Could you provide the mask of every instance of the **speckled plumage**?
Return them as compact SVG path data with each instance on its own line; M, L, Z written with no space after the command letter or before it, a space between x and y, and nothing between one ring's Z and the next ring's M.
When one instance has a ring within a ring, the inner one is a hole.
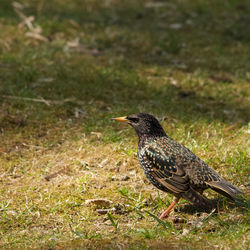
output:
M139 138L138 149L138 159L143 170L146 176L152 184L161 190L173 194L177 199L175 205L178 201L180 197L190 201L195 204L202 207L212 208L213 206L211 202L200 194L206 189L210 188L232 199L236 195L241 192L239 189L229 183L221 177L203 161L195 155L188 149L167 136L163 129L155 117L148 114L140 113L126 117L125 120L134 128L137 133Z

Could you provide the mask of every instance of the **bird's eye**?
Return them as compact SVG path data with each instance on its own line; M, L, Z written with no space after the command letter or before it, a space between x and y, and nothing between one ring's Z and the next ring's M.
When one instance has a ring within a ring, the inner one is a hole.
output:
M138 123L139 122L139 118L131 117L127 118L132 122L134 123Z

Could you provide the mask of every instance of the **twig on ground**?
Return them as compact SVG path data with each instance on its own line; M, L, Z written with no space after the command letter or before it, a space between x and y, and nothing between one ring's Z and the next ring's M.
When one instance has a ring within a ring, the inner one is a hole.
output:
M35 98L31 98L23 97L16 96L2 95L3 98L9 99L22 100L27 101L40 102L44 103L49 106L50 106L50 105L49 101L46 100L42 98L42 99Z
M34 16L30 16L28 17L21 11L23 7L22 5L16 2L15 1L12 5L15 11L22 21L18 26L20 28L27 26L27 27L29 31L25 33L26 36L34 39L46 42L48 42L48 38L42 35L42 28L38 25L34 25L35 18Z
M46 104L48 106L50 106L52 104L56 105L60 105L65 103L68 102L72 102L76 103L80 105L84 103L81 101L76 100L74 97L70 98L68 98L61 100L47 100L43 98L34 98L22 97L16 96L2 95L3 98L10 99L20 100L27 101L40 102Z

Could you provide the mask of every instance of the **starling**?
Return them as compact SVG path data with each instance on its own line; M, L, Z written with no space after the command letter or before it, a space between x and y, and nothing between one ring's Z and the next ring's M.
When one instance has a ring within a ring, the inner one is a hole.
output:
M149 114L143 113L139 113L125 117L111 118L114 120L121 122L126 122L134 128L139 138L137 156L140 164L146 176L154 186L163 191L173 194L175 198L171 205L161 214L160 219L167 217L170 211L178 202L181 197L200 207L210 209L214 207L213 203L201 195L206 188L210 188L223 195L232 199L238 194L243 192L241 190L229 183L221 177L203 161L194 154L188 149L167 136L161 125L155 117Z

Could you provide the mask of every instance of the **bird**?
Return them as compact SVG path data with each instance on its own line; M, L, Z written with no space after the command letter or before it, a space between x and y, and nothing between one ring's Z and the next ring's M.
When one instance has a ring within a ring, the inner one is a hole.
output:
M231 199L234 199L236 195L242 193L242 191L222 178L217 172L210 167L202 160L188 149L171 138L167 135L157 119L153 115L145 113L138 113L127 116L112 118L110 119L120 122L125 122L133 127L138 136L138 143L137 158L148 180L157 188L165 192L172 194L175 198L168 208L161 214L159 218L162 219L169 216L171 210L179 201L182 198L202 208L211 209L216 208L212 201L203 196L203 191L209 188Z

